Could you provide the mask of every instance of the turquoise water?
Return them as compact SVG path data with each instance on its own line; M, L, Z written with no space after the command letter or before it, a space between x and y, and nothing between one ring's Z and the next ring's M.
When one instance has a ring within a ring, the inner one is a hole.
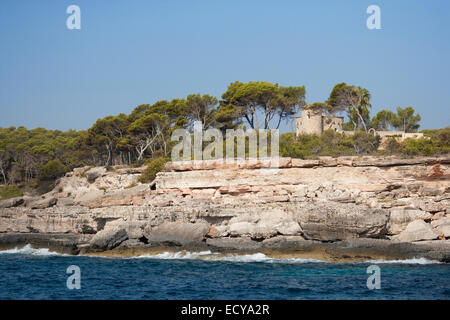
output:
M27 246L23 249L0 251L0 272L2 279L0 287L0 299L450 299L450 265L419 259L390 263L375 261L363 263L331 263L305 259L289 260L277 260L269 259L262 254L224 258L218 258L211 252L183 255L165 254L154 257L146 256L131 258L112 258L60 255L49 252L45 249L33 249ZM381 289L369 290L366 284L368 276L367 267L374 264L379 265L381 273ZM81 289L69 290L66 285L67 278L71 275L65 272L70 265L79 266L81 273L80 279Z

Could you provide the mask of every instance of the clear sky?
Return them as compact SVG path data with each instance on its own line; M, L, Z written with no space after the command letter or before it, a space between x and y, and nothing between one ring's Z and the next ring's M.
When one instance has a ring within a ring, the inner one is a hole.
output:
M233 81L262 81L277 82L281 85L306 85L308 103L325 100L335 83L344 82L368 88L372 95L373 114L382 109L393 109L398 106L413 106L422 116L421 129L450 126L450 0L375 1L357 0L294 0L290 1L242 0L69 0L0 0L0 126L45 127L51 129L87 129L100 117L130 112L137 105L164 99L181 98L191 93L208 93L219 97ZM369 30L366 26L366 8L373 3L381 7L381 30ZM81 7L81 30L70 30L66 28L67 8L71 3ZM285 123L283 132L290 127Z

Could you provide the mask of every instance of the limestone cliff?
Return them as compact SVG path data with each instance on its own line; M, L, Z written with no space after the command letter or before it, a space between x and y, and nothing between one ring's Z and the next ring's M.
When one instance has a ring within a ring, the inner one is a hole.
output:
M271 159L236 161L232 163L223 163L216 160L167 163L165 172L161 172L151 184L140 184L137 180L143 168L77 168L61 179L53 191L40 197L23 197L0 201L0 247L10 247L17 244L31 242L41 246L62 246L72 253L111 250L119 252L142 250L200 248L220 251L224 250L282 252L312 256L319 251L329 259L348 257L386 257L390 258L424 256L450 262L450 228L450 157L405 159L390 157L323 157L317 160L280 159L278 169L271 168Z

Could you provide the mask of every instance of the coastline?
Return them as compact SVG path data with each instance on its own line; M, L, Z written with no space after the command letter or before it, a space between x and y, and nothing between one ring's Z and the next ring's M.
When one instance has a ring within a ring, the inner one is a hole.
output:
M450 240L444 241L430 241L414 243L394 242L389 240L371 239L353 239L335 242L324 242L296 239L285 239L281 236L270 240L274 243L256 242L251 250L247 242L253 240L245 239L246 245L239 248L235 245L231 246L214 246L203 243L180 246L148 245L134 245L126 242L122 245L110 250L99 251L89 247L88 243L82 241L82 236L46 234L27 235L23 234L0 234L0 251L23 248L27 246L34 249L46 249L55 253L76 256L87 256L113 258L125 258L150 257L163 259L167 257L183 259L193 257L211 261L259 254L269 259L279 260L300 259L325 262L338 263L364 262L371 261L396 261L416 259L424 259L437 262L450 263Z
M11 249L30 245L34 248L45 248L58 253L123 257L168 253L209 251L221 255L243 255L260 254L277 259L311 259L334 262L425 258L433 261L450 262L450 157L432 158L400 159L393 157L324 157L317 160L306 160L283 158L279 159L280 169L270 170L270 159L253 161L244 160L229 164L213 161L186 161L166 164L164 172L160 172L151 184L136 183L143 168L78 168L66 174L51 192L39 197L21 197L0 201L0 250Z

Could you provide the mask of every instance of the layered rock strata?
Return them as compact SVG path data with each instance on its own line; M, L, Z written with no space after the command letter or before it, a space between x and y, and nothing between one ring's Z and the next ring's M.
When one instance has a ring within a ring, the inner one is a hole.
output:
M273 159L251 160L237 160L232 163L215 160L174 162L166 164L166 171L159 173L151 184L140 184L137 179L144 168L78 168L61 178L54 190L40 197L22 197L0 201L0 249L28 243L39 247L46 246L75 254L107 251L124 255L164 250L208 250L220 252L265 252L269 254L321 258L329 260L383 258L393 259L421 257L450 262L450 157L403 159L392 157L323 157L315 160L280 158L275 169Z

